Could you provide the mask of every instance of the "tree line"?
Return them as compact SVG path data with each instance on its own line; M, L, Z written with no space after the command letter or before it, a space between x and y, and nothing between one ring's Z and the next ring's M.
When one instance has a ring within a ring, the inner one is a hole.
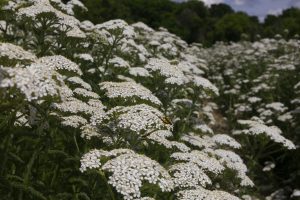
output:
M253 41L259 37L273 37L278 34L290 38L300 33L300 10L297 8L291 8L284 10L282 14L278 16L272 15L268 15L264 22L260 22L257 16L250 16L243 12L236 12L228 4L217 4L207 7L203 2L196 0L191 0L186 2L178 3L168 0L81 0L89 10L89 12L81 12L77 17L82 20L89 20L94 23L100 23L108 20L120 18L125 20L130 23L141 21L154 28L163 27L167 28L171 32L177 34L189 43L195 42L199 42L209 46L217 41L238 41L245 39Z

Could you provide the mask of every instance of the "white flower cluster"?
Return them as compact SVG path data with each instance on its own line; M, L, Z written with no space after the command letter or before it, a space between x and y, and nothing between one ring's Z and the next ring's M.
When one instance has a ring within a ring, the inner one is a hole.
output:
M112 33L115 31L120 31L119 35L120 34L124 35L126 38L130 38L135 37L135 33L133 27L129 26L124 20L119 20L120 19L116 20L111 20L107 22L105 22L101 24L96 25L95 27L100 30L103 29L108 31Z
M87 90L83 88L77 88L73 91L74 93L75 94L84 98L93 99L99 99L99 95L97 93Z
M203 133L213 134L213 130L205 124L197 124L192 128L195 130L197 130Z
M171 141L166 138L170 137L174 136L173 135L171 131L165 130L159 130L150 134L147 138L154 142L155 142L169 149L171 149L174 147L178 149L179 151L183 152L187 152L191 149L184 144L176 141Z
M37 63L40 63L46 66L50 69L60 71L64 71L73 72L77 74L78 75L82 75L82 72L77 64L68 59L63 56L57 55L53 56L46 56L41 58L37 60Z
M264 134L268 137L273 141L277 143L281 144L288 149L294 149L296 148L292 141L289 140L285 138L281 135L283 133L282 132L278 127L274 126L267 126L261 122L254 121L250 120L240 120L237 122L248 127L250 128L248 129L246 129L241 132L241 133L251 135L257 135Z
M203 136L201 137L191 132L191 133L184 135L181 138L181 140L190 144L201 149L206 148L211 148L215 146L217 144L210 138L212 137L207 136Z
M147 181L152 184L158 184L162 191L170 191L173 189L174 185L171 177L165 169L155 161L145 156L131 153L132 154L125 154L118 156L118 157L107 162L103 165L102 169L111 172L112 174L109 179L109 183L115 187L117 191L123 195L126 200L140 197L140 190L143 181Z
M63 30L62 31L68 30L66 34L67 37L82 38L86 38L86 34L82 31L80 30L79 26L80 22L75 17L65 14L62 12L53 7L49 1L50 0L32 0L33 4L27 7L22 7L17 11L17 15L20 19L24 16L31 18L35 21L37 19L39 15L46 14L52 14L57 17L59 24L59 25L55 28Z
M183 61L179 63L178 66L184 73L184 74L189 75L196 75L200 76L206 73L204 71L200 69L195 65L190 62L184 61Z
M11 88L15 87L19 89L22 94L25 95L26 100L30 101L39 99L48 96L54 96L58 95L59 85L59 81L54 79L59 77L60 75L56 72L43 65L35 63L25 67L17 65L13 68L3 68L3 70L7 75L0 83L0 88Z
M234 140L234 139L227 135L221 134L217 134L211 137L207 136L203 136L201 137L192 133L188 134L183 136L181 140L198 148L203 150L201 152L197 151L194 151L188 155L191 158L183 158L183 156L188 156L181 154L177 154L177 157L182 160L188 161L194 163L196 162L194 160L200 161L200 159L204 160L208 160L207 158L205 159L202 157L208 157L215 162L214 167L218 165L217 170L213 168L212 169L211 172L218 174L224 170L224 166L237 172L237 177L241 179L240 186L253 186L254 184L246 174L247 170L246 166L238 155L233 152L228 150L218 149L219 145L220 146L226 145L233 148L239 148L242 146ZM211 168L207 163L203 164L199 166L205 171L210 171L209 168ZM178 157L178 155L182 157Z
M199 185L205 187L206 185L210 185L212 183L210 179L198 165L194 163L190 162L186 163L180 163L172 165L169 170L173 175L173 180L176 187L183 188L191 188L199 186Z
M80 77L74 76L75 77L71 77L66 80L71 83L79 86L89 91L93 90L92 89L91 85L82 80Z
M84 118L77 115L73 115L73 116L62 117L60 118L64 121L60 122L65 126L69 126L74 128L78 128L88 123L88 121Z
M244 163L240 156L235 153L231 151L221 149L217 149L217 150L210 151L210 152L218 157L220 162L224 164L230 169L235 170L237 173L237 177L241 179L241 186L254 186L254 184L246 174L247 170L247 166Z
M184 153L174 153L170 156L176 160L180 161L184 161L193 163L200 167L202 170L214 173L215 174L219 174L225 169L218 160L201 151L195 150L190 152Z
M164 82L167 84L183 85L183 84L187 83L187 79L183 73L177 66L170 64L171 63L167 60L165 59L160 59L152 58L154 59L150 59L148 63L145 67L149 72L153 76L157 75L160 77L164 78Z
M129 63L120 57L115 57L109 60L109 65L110 63L113 67L118 69L119 68L125 68L125 69L130 67Z
M207 190L201 187L198 187L198 188L190 190L184 190L177 193L178 199L181 200L240 200L239 198L228 193L223 191L215 190L213 191Z
M219 95L219 91L218 90L210 81L202 77L198 76L193 76L192 79L192 81L196 87L200 88L204 90L213 92L215 95Z
M100 150L93 150L83 156L81 160L81 166L80 170L85 172L88 168L91 169L99 169L113 173L109 178L108 183L112 185L119 193L123 195L124 199L128 200L142 197L141 195L140 189L144 180L152 184L158 184L162 191L171 191L174 187L174 185L170 175L168 173L160 164L153 160L145 156L137 154L130 150L124 149L117 149L109 152ZM116 157L111 159L102 165L100 161L101 157Z
M149 77L151 76L149 72L144 68L140 67L131 67L129 70L129 74L135 77Z
M133 153L131 150L127 149L115 149L111 151L107 151L94 149L83 155L81 159L81 164L80 171L84 172L85 171L88 169L95 169L100 167L101 166L102 166L100 161L101 157L115 157L121 154L127 154Z
M240 147L241 149L241 145L233 138L225 134L218 134L214 135L211 139L217 144L222 145L227 145L233 148L239 149Z
M26 61L34 61L36 60L36 56L33 54L27 51L26 51L22 48L18 46L14 45L10 43L0 43L0 59L4 58L2 57L9 59L9 60Z
M135 102L144 101L151 103L158 106L162 104L159 99L155 96L154 96L150 90L139 84L132 82L119 82L121 83L115 82L103 82L101 83L100 84L100 89L105 91L105 96L106 96L111 99L120 98L124 99L125 101L127 100Z
M62 3L60 0L50 0L51 2L56 3L57 3L57 4L61 10L65 11L66 13L70 15L74 15L74 8L77 7L82 9L83 10L87 11L87 9L84 5L83 3L78 0L71 0L67 2L67 4Z
M165 129L169 129L172 127L166 124L161 120L164 116L160 111L152 107L145 104L141 104L139 105L123 107L119 106L112 109L107 112L103 119L98 121L94 120L96 124L100 124L100 126L108 126L113 128L113 131L130 130L136 134L141 135L148 134L156 130Z
M241 148L241 145L233 138L228 135L224 134L217 134L212 136L212 137L205 135L201 137L191 132L191 133L184 135L181 138L181 140L193 145L201 149L204 148L213 148L215 147L224 145L229 147L238 149Z
M85 53L86 54L75 54L74 57L81 59L85 61L94 62L94 58L89 54Z

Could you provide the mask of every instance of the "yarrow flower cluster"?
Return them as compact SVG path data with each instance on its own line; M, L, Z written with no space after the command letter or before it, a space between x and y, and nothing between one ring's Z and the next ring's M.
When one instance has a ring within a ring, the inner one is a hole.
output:
M35 63L25 67L19 65L12 68L4 68L2 69L6 75L4 79L0 83L0 88L14 88L14 87L18 88L28 101L36 100L48 96L57 96L60 85L59 84L60 75L56 72L50 69L46 66L36 63Z
M109 152L97 150L94 150L84 155L81 161L81 171L84 171L88 168L95 169L99 168L102 170L107 171L112 173L112 176L110 176L108 183L115 187L118 192L123 195L124 199L128 200L141 197L140 189L143 181L147 181L151 184L158 184L162 191L170 191L174 188L173 182L170 176L166 170L155 161L145 156L136 154L129 150L123 149L120 149ZM115 157L102 165L100 159L102 157Z
M85 38L86 36L84 32L80 30L79 26L80 22L75 17L65 14L62 12L53 7L49 1L50 0L33 0L32 2L33 4L27 7L22 7L17 11L17 15L20 19L24 16L31 18L34 20L37 20L39 15L40 16L44 14L52 14L56 16L61 26L57 26L57 29L61 29L63 31L68 30L66 34L67 37L81 38Z
M164 59L160 59L152 58L154 59L150 59L148 63L145 67L153 77L156 74L164 78L165 79L164 82L168 84L172 84L181 85L185 84L187 82L187 78L185 77L183 73L177 66L170 64L170 62L168 60Z
M65 56L56 55L54 56L46 56L39 59L38 60L37 62L42 64L46 66L50 69L60 71L60 70L63 71L73 72L79 75L82 75L82 73L78 65L70 60L64 57Z
M230 200L240 200L239 198L228 193L223 191L214 190L214 191L207 190L203 188L199 187L197 189L189 190L184 190L177 193L178 199L181 200L211 200L215 199Z
M14 45L10 43L0 43L0 59L6 58L10 60L26 61L34 61L36 60L36 56L33 54L27 51L26 51L22 48L18 46Z
M242 125L248 126L249 128L242 131L241 133L246 134L253 135L257 135L264 134L270 138L270 140L272 140L277 143L279 143L286 147L288 149L294 149L296 148L294 144L289 140L285 138L281 135L282 133L282 132L278 127L274 126L267 126L261 122L254 121L250 120L239 120L238 122Z
M6 13L0 16L0 26L5 26L8 32L0 36L0 69L0 119L5 119L0 124L0 128L4 133L3 145L5 155L3 172L8 173L5 179L11 186L7 198L22 198L57 199L72 197L91 199L101 199L150 200L162 198L184 200L210 200L214 199L235 200L246 194L245 186L255 186L248 174L249 170L242 159L235 151L244 153L244 146L251 147L241 135L266 135L270 140L280 144L289 149L296 149L295 144L283 136L284 132L272 124L274 123L294 128L299 124L295 116L299 109L300 82L292 79L293 99L274 98L274 91L282 91L285 87L277 88L276 80L281 80L278 71L284 75L294 72L300 64L296 57L290 62L289 55L299 55L292 50L298 46L288 43L265 40L253 43L233 43L229 45L218 43L210 48L204 48L199 44L188 44L175 35L162 28L155 30L141 22L131 24L119 19L97 24L87 21L80 22L76 17L76 8L87 11L86 7L78 0L72 0L65 4L60 0L19 0L10 2L3 9ZM273 168L280 166L273 160L260 159L266 162L262 172L271 173ZM23 179L23 172L36 180L29 186ZM277 49L283 44L287 55L276 56L282 52ZM234 131L230 127L237 127L236 121L245 129ZM51 183L50 190L45 192L40 189ZM78 160L81 156L79 170L84 174L78 174ZM247 120L238 119L248 119L255 115L260 117ZM60 187L62 183L73 188ZM252 157L246 151L245 158ZM54 194L54 188L61 191ZM28 161L29 165L20 165ZM255 69L256 64L262 68ZM59 189L66 188L66 192ZM258 163L259 159L252 163Z
M151 103L155 105L161 105L160 101L157 97L153 95L151 91L139 84L132 82L120 82L122 83L114 82L102 82L100 85L100 89L105 91L105 96L106 96L110 99L114 99L119 98L124 99L125 102L131 101L135 102L144 101Z
M171 126L164 123L162 119L164 116L160 111L152 107L145 104L139 104L141 105L129 106L125 107L119 106L109 110L106 114L100 121L95 123L95 125L99 124L100 127L107 127L111 128L115 132L119 132L123 130L129 130L136 134L141 135L148 134L156 130L165 129L167 130L171 128Z

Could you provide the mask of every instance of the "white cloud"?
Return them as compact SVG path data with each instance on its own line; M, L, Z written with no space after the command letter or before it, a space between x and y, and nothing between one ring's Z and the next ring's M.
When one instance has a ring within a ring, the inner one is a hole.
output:
M225 1L223 0L200 0L203 1L207 6L211 6L213 4L223 3Z

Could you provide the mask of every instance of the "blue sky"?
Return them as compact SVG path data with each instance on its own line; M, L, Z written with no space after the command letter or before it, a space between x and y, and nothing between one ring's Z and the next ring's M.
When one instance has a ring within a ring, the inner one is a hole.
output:
M282 10L293 6L295 7L299 7L300 9L300 0L200 0L206 3L208 5L215 3L226 3L231 5L235 10L244 11L251 15L255 15L259 17L261 21L262 20L263 20L266 15L269 14L280 14ZM179 1L185 1L183 0L176 0Z

